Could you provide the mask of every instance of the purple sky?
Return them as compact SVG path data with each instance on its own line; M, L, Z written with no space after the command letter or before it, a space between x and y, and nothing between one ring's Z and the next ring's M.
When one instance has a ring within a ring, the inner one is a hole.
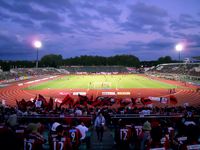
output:
M162 56L168 55L178 60L178 53L173 49L176 43L181 42L186 46L182 54L182 58L200 55L200 0L112 0L0 0L0 59L8 60L34 60L36 57L36 52L32 45L32 41L37 40L42 40L43 46L39 51L40 57L47 54L62 54L64 58L85 55L96 55L109 56L119 54L132 54L136 56L141 60L154 60Z

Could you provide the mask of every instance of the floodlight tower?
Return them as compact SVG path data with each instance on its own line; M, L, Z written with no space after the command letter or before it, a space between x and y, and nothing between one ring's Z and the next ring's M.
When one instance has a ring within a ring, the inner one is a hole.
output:
M181 51L182 51L184 47L183 44L180 43L175 46L176 51L180 52L179 53L179 63L181 60Z
M36 68L38 68L38 52L40 47L41 49L42 45L41 41L37 41L39 40L35 41L34 42L33 44L36 49L37 54L36 59Z

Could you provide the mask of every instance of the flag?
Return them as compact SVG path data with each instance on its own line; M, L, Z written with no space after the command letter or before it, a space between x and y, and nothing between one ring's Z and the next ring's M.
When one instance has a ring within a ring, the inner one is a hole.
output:
M132 102L132 100L128 98L124 99L123 98L120 102L120 104L123 108L124 107L128 105Z
M147 105L152 104L152 101L148 98L141 98L141 102L143 105Z
M42 106L43 108L48 106L48 104L45 98L43 98L45 97L41 95L41 94L39 94L38 99L40 101L42 101Z
M31 101L30 100L26 102L26 106L29 107L34 107L36 105Z
M170 103L174 105L178 103L177 99L174 95L170 95Z
M51 110L53 109L54 101L52 97L50 97L48 104L48 109Z
M98 96L92 103L91 105L95 107L100 105L101 101L103 98L102 96Z
M66 104L73 105L74 101L74 99L70 96L69 95L65 96L65 97L60 105L60 107L65 104L68 105Z
M37 99L37 94L33 100L33 102L34 104Z
M18 107L18 109L22 111L26 111L27 104L25 100L23 98L21 101L17 101L16 99L16 103Z
M132 104L132 105L136 105L136 98L131 98Z
M111 98L109 97L104 97L104 99L102 99L100 105L103 106L110 106L111 104L111 100L110 102Z
M80 105L88 106L87 105L87 101L88 103L89 99L87 96L83 96L79 94L78 97L79 97L79 101Z

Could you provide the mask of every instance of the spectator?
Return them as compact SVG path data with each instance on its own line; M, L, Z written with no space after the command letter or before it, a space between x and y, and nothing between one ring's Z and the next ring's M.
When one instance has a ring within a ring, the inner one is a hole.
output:
M120 120L119 118L118 125L115 129L115 135L114 139L116 143L116 148L120 150L123 149L129 149L130 140L132 135L132 132L131 127L128 127L124 125L123 124L121 119Z
M36 100L35 103L35 107L37 108L41 108L42 106L42 101L40 100Z
M14 128L15 130L18 125L18 123L17 116L13 110L12 110L11 114L12 113L9 117L7 121L7 122L10 128L11 127L14 131Z
M95 121L94 125L96 129L97 137L100 142L102 142L103 135L105 123L105 119L101 112L100 112L96 118Z
M0 149L3 150L19 150L20 148L17 142L17 138L15 134L11 129L4 126L1 126L0 131Z
M52 125L51 130L52 132L56 132L56 128L61 125L60 123L56 122L55 121Z
M88 128L85 126L83 122L80 123L80 124L76 126L77 130L78 128L82 136L80 139L82 144L82 142L85 142L86 144L88 149L90 146L90 136L87 136L87 132L89 132Z
M161 142L160 142L162 138L162 129L160 125L152 127L151 134L152 141L151 144L152 149L153 148L157 148L162 147Z
M51 139L50 140L50 144L53 150L68 150L72 149L72 144L71 146L70 139L68 137L64 136L64 130L61 124L60 124L56 122L57 123L54 123L52 127L54 128L52 129L56 131L56 135Z
M75 113L75 115L80 116L82 115L82 111L78 108L76 108Z
M75 150L79 148L80 144L80 140L82 136L80 130L75 127L75 122L72 122L72 125L68 132L68 133L72 147L72 149L76 149Z
M143 130L141 134L139 135L140 137L141 142L140 145L140 149L143 150L144 150L150 147L151 139L151 134L150 133L151 129L151 125L147 120L143 125L142 131Z
M32 139L34 140L33 147L33 149L40 150L44 149L42 147L42 143L43 145L46 141L43 136L39 133L39 129L41 128L41 124L40 123L34 124L36 123L30 123L29 125L28 123L27 130L28 134L26 138L29 140L29 139L33 140Z

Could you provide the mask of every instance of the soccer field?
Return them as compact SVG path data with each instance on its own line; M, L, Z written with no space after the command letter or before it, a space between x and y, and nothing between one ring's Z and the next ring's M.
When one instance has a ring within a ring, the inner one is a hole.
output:
M70 75L48 81L31 86L25 89L32 90L52 89L108 89L133 88L166 88L164 89L171 88L176 88L176 86L159 81L150 79L146 77L137 75Z

